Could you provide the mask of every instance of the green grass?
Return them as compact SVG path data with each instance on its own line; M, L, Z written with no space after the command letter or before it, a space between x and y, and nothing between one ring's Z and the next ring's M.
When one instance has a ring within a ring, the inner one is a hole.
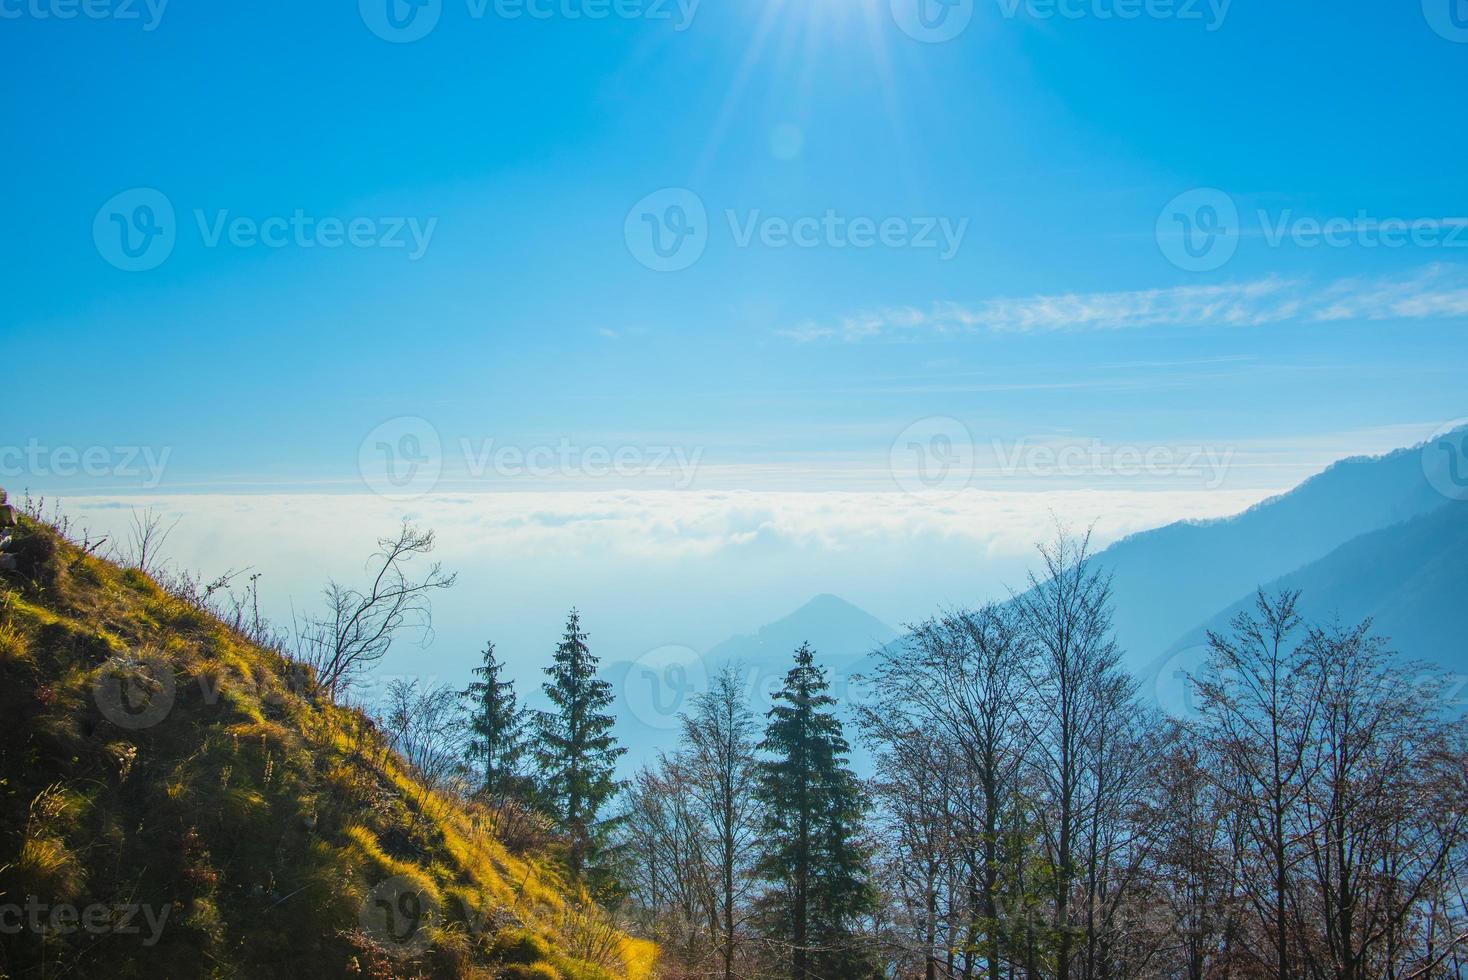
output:
M557 873L547 856L512 854L483 829L488 821L473 806L426 791L361 713L332 705L299 683L301 669L273 650L259 648L141 573L82 554L48 525L27 519L15 534L22 571L0 577L0 905L146 906L167 919L154 945L119 931L0 934L0 975L151 977L530 977L539 980L640 980L653 975L656 949L627 937ZM361 915L389 880L403 883L434 910L412 942L398 947ZM144 709L167 701L172 706L152 724L139 726L115 708Z

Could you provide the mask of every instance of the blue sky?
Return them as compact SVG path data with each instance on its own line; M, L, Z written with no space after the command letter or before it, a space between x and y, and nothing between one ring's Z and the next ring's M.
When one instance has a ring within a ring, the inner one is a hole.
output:
M1397 281L1446 264L1444 291L1459 290L1468 247L1273 247L1257 230L1256 210L1320 218L1443 218L1468 214L1460 92L1468 73L1468 46L1439 37L1416 2L1335 10L1235 2L1222 19L1100 19L1106 2L1083 5L1084 18L1005 17L1000 0L979 0L966 31L942 45L913 41L878 0L701 3L684 31L677 20L566 18L500 18L448 0L435 29L417 43L391 44L372 34L354 4L168 5L151 32L143 21L17 18L0 22L9 98L0 110L11 234L1 246L7 299L0 321L10 359L55 366L7 380L10 424L48 444L173 446L169 478L176 484L333 481L353 489L359 441L384 418L428 417L449 439L674 442L704 446L711 457L754 463L887 445L914 418L956 416L985 438L1077 432L1114 440L1298 437L1457 417L1463 316L977 332L891 331L862 340L791 338L872 311L1284 280L1293 291L1356 279ZM426 253L413 262L405 249L206 247L196 218L290 216L437 219ZM946 262L932 249L738 246L724 212L739 215L968 220L960 251ZM1239 202L1245 235L1224 268L1194 273L1168 263L1153 234L1164 204L1193 187L1219 187ZM635 261L622 234L632 204L665 186L693 189L710 212L708 249L691 269L658 274ZM150 272L120 272L100 257L90 230L104 201L136 186L161 189L179 213L178 245Z
M644 16L579 18L599 0L540 0L547 17L476 15L468 0L444 0L426 37L396 44L373 33L389 2L205 4L94 1L101 18L61 18L69 0L0 0L5 235L0 241L3 449L36 448L41 465L6 456L4 484L78 499L158 492L182 516L180 561L225 567L262 559L209 524L241 492L370 494L377 446L413 450L436 438L438 479L399 511L459 526L463 491L586 491L598 518L561 498L528 524L585 529L583 537L516 540L518 609L466 605L446 626L451 674L490 628L530 644L553 642L558 609L581 601L620 653L676 641L700 647L778 616L817 592L839 591L895 623L935 602L998 589L1021 549L992 526L963 539L964 511L868 531L769 497L721 501L724 518L678 517L649 533L646 501L606 501L614 491L898 494L914 485L897 460L909 444L948 454L956 434L965 491L1078 493L985 512L1026 529L1063 499L1114 534L1178 517L1231 512L1348 454L1413 443L1464 410L1461 363L1468 350L1468 128L1462 125L1468 39L1448 0L1339 5L1066 0L1062 17L1044 0L958 0L967 27L943 44L913 38L907 0L707 0L693 8L624 1ZM994 469L1006 446L1065 443L1229 454L1226 481L1150 471ZM170 252L145 272L118 268L120 231L160 196L172 212ZM276 602L345 567L383 527L348 528L286 570ZM691 217L699 253L677 272L646 267L645 220L671 234ZM577 454L571 467L473 466L473 448L565 446ZM251 244L250 223L287 225L298 212L316 230L278 247ZM699 459L696 480L636 469L664 448ZM589 475L585 449L629 450L633 473ZM365 246L322 247L322 219L362 223ZM893 222L888 244L850 245L862 222ZM92 476L56 463L56 450L107 457ZM813 247L782 246L781 224L804 220ZM122 458L142 449L164 460L155 480ZM918 562L913 535L930 535L947 563ZM778 573L725 551L757 542ZM648 541L686 544L676 561L649 556ZM482 596L498 574L488 559L468 588ZM1336 242L1311 246L1313 222L1336 224ZM670 594L688 607L645 627ZM1181 219L1226 233L1183 240ZM947 227L953 247L916 247Z

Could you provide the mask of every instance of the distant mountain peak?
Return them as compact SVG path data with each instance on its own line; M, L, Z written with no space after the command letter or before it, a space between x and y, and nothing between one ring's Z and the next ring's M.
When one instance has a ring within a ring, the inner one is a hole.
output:
M873 619L868 613L843 598L830 593L822 593L813 597L789 615L786 619L810 614L853 615Z
M713 663L731 659L761 664L775 659L782 663L802 643L809 643L821 662L858 658L889 642L899 634L893 628L845 599L830 593L823 593L815 596L790 613L760 628L754 633L733 636L709 650L705 657Z
M806 624L818 625L824 628L838 626L844 629L859 628L879 633L895 635L895 631L883 622L847 600L830 593L823 593L815 596L789 614L760 629L761 634L787 625Z

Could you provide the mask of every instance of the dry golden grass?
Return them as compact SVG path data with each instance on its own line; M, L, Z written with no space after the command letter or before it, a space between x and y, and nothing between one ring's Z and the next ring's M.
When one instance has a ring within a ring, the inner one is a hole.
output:
M358 711L334 706L297 682L301 671L277 651L261 648L141 573L81 553L49 527L26 519L18 537L41 537L36 552L49 557L28 575L0 577L0 708L32 718L26 744L0 758L0 892L25 887L46 895L106 900L128 895L174 905L179 925L161 943L118 975L182 975L197 961L201 975L228 963L221 976L271 976L283 969L332 977L362 969L383 976L410 975L648 980L656 971L657 948L626 936L581 890L567 883L549 858L513 854L487 830L493 817L475 805L426 788ZM428 933L433 945L408 961L387 960L359 928L359 913L378 882L398 876L413 884L440 912ZM99 710L93 690L106 670L140 658L174 677L173 702L165 720L137 731L112 724ZM536 961L513 964L499 958L503 934L518 937L543 953ZM78 948L71 965L80 975L104 967Z

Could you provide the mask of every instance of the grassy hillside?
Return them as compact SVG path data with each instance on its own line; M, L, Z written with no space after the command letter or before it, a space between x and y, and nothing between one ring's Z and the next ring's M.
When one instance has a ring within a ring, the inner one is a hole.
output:
M617 931L606 915L555 874L548 853L514 854L493 835L491 813L444 798L419 782L361 713L332 705L312 693L309 675L279 654L254 645L197 605L167 591L145 575L85 554L52 527L23 516L9 547L17 568L0 574L0 975L19 977L383 977L452 976L592 980L651 977L656 949Z

